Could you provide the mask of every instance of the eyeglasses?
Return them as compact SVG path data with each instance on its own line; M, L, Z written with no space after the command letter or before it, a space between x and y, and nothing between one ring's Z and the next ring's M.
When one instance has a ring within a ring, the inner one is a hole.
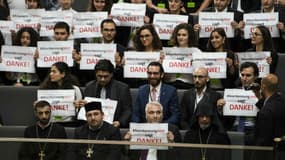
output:
M145 34L147 35L140 35L141 40L142 39L151 37L151 35L149 34Z
M249 34L251 35L249 36L253 37L262 36L262 34L254 32L253 32Z
M100 1L101 0L96 0L93 2L100 3L105 3L105 1L104 0Z
M206 78L208 76L198 75L193 75L194 80L195 79L198 78L199 79Z
M148 75L159 75L161 73L159 72L147 72Z
M115 29L103 29L103 32L115 32Z

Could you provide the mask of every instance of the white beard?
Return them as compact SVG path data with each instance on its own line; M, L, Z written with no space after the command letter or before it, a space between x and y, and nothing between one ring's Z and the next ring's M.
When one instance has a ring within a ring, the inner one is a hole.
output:
M210 124L199 124L200 128L203 130L204 130L210 127Z

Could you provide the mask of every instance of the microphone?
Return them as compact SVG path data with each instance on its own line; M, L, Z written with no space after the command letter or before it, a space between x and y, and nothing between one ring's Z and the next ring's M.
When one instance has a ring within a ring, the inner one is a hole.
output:
M285 140L285 135L280 137L274 138L274 142L278 143Z

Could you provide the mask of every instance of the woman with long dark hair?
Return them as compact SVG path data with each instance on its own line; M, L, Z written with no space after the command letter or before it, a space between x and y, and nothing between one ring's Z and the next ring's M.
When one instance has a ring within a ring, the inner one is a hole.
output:
M224 29L222 28L216 28L210 33L210 37L207 44L207 51L210 52L226 52L227 54L226 62L227 64L227 70L226 79L221 79L221 82L222 88L234 88L235 86L235 82L238 77L238 62L235 55L231 50L229 47L226 33ZM214 82L218 83L219 80ZM220 84L216 84L214 85L218 85Z
M258 52L269 51L271 54L271 56L266 59L268 64L270 65L270 73L275 73L276 68L278 61L278 55L275 50L273 44L272 38L269 29L265 26L263 26L259 25L258 27L257 25L251 34L251 42L253 46L253 48L248 51L254 51Z

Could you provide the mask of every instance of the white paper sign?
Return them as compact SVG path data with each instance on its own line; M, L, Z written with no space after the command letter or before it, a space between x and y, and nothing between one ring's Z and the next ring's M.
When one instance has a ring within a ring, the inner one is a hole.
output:
M125 57L124 76L126 78L147 78L147 66L150 62L154 61L158 61L160 57L160 52L145 52L127 51L129 52L125 52L124 58Z
M163 52L165 56L164 60L163 61L163 67L166 73L191 73L193 72L192 63L192 56L194 53L199 54L202 52L197 48L186 48L168 47L163 47Z
M226 71L227 73L226 66L226 59L227 53L225 52L204 52L201 54L193 54L193 62L192 64L194 69L199 67L203 67L207 68L209 75L209 77L214 78L226 78Z
M74 89L66 89L64 90L38 90L37 95L37 100L44 100L48 101L51 105L52 114L51 115L51 120L55 122L63 122L72 120L72 116L73 118L75 115L75 108L73 104L75 97L75 93Z
M13 22L11 21L4 21L0 20L0 29L3 35L5 42L6 45L12 45L12 43L11 30L15 29L13 27Z
M116 110L117 104L119 102L115 101L117 100L105 99L90 97L85 97L85 99L88 103L91 102L101 102L102 106L102 110L104 113L104 121L108 122L108 123L112 124L114 120L114 115ZM82 107L79 112L77 118L80 120L87 120L86 117L86 111L84 107Z
M161 39L165 40L169 40L174 29L178 24L184 23L188 23L188 17L187 15L183 15L165 14L155 14L153 19L153 23L158 34L160 38Z
M154 143L166 143L169 141L167 140L168 124L166 123L130 123L130 132L132 136L131 137L131 142ZM131 144L130 149L134 150L135 149L139 149L143 150L148 149L153 149L166 150L169 148L166 146L152 146L136 145L132 145Z
M39 57L37 61L37 66L40 67L50 67L53 63L58 62L64 62L68 64L68 66L73 66L72 52L73 48L73 41L39 41L38 44Z
M2 46L1 54L2 58L2 63L0 63L0 71L5 71L20 72L35 73L35 67L34 54L36 49L35 47L31 47L13 46Z
M108 17L108 13L106 12L79 12L75 14L73 18L73 26L74 24L73 37L76 38L87 38L100 37L102 36L100 31L101 31L100 25L102 20L106 19Z
M200 12L199 15L199 23L201 26L200 35L199 33L200 38L209 38L210 36L211 31L218 27L224 28L228 38L230 38L234 37L234 30L231 25L231 21L232 23L234 20L234 13L232 12L217 12L219 13L213 12Z
M116 51L116 44L99 44L94 43L90 44L81 44L81 51L82 57L80 63L80 69L85 70L94 70L95 65L97 64L99 60L103 59L107 59L110 60L115 66L115 59L114 59Z
M268 27L271 34L271 37L279 37L279 30L276 26L279 20L279 14L277 13L247 13L249 14L244 14L244 19L243 19L245 23L244 34L245 39L249 39L250 38L250 34L256 26L260 25L264 25Z
M118 26L126 26L139 27L143 25L144 23L144 18L146 11L146 4L142 4L126 3L114 3L111 10L111 16L112 16L114 20L118 21L118 23L116 22Z
M26 9L12 9L11 12L11 19L13 22L14 26L14 30L18 31L20 29L24 27L30 27L36 30L37 31L41 20L41 16L40 15L45 11L42 9L34 9L30 10Z
M258 109L255 105L256 104L258 100L252 90L236 89L225 89L224 94L224 98L226 102L225 106L223 108L223 114L229 116L256 116Z
M51 37L54 35L54 26L57 22L61 22L62 21L68 23L71 29L73 27L71 27L72 25L73 13L69 11L47 11L42 13L41 23L40 36L44 36Z
M259 69L259 76L260 78L264 77L268 74L269 74L270 69L270 65L267 63L266 59L271 56L270 53L271 52L240 52L238 53L237 53L239 61L239 64L241 64L245 62L252 62L256 63Z

